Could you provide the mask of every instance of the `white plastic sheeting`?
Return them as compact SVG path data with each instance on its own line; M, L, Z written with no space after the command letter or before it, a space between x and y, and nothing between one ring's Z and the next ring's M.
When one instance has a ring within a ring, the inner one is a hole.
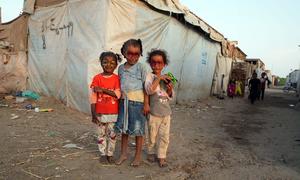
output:
M212 94L217 95L219 95L223 93L223 92L227 92L227 88L229 81L231 71L232 67L232 59L228 57L221 56L220 52L217 56L217 61L214 75L213 82L212 90Z
M102 51L111 50L120 53L120 49L124 41L130 38L139 38L143 41L144 51L144 56L139 60L145 63L146 53L153 48L161 48L167 50L171 63L165 70L173 73L179 81L177 96L177 102L206 97L209 95L215 66L217 53L220 52L220 44L207 39L202 36L198 33L186 27L172 17L151 10L145 3L125 0L86 0L82 1L78 0L71 0L55 6L42 8L38 9L31 17L29 21L29 84L32 89L50 96L54 96L64 101L70 106L85 112L89 112L88 95L88 86L93 76L101 71L98 59L99 55Z

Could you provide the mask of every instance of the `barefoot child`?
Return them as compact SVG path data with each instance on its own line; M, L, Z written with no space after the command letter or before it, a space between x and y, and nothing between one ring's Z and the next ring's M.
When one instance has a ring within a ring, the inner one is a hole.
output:
M171 82L171 78L167 75L162 75L162 71L169 62L166 52L163 50L152 50L148 55L147 61L150 65L153 73L149 73L146 78L145 87L146 91L149 96L150 100L150 113L148 123L149 134L148 153L148 161L154 162L157 155L159 166L162 167L167 166L166 158L167 150L169 143L170 120L171 110L169 103L173 95L173 86ZM157 150L155 153L155 144L156 146ZM158 135L158 143L156 140Z
M130 134L136 137L136 150L134 159L130 166L140 166L142 148L143 142L143 137L145 133L145 123L146 119L143 113L149 111L149 107L148 102L144 103L145 95L147 100L147 96L144 92L144 83L146 76L147 72L145 68L142 64L138 62L139 58L142 53L142 44L141 40L131 39L124 43L121 49L121 52L125 58L126 58L127 62L121 65L118 70L121 82L121 94L122 94L119 106L119 114L115 129L117 132L122 133L121 146L121 155L119 159L116 163L118 165L122 164L127 158L128 140Z
M116 68L118 63L121 59L118 55L112 52L103 52L100 56L100 61L103 71L102 73L98 74L94 77L92 82L90 86L91 90L91 96L90 98L91 104L92 122L97 125L98 141L98 148L100 152L102 162L107 161L110 163L113 163L113 155L115 148L116 139L116 135L114 131L114 125L117 120L118 112L118 100L121 96L120 89L119 76L113 73Z

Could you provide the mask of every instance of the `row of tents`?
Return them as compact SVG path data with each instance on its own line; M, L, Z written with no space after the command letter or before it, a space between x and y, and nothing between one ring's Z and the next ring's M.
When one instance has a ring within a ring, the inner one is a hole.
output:
M84 112L89 112L88 92L88 86L93 76L98 73L100 68L98 58L100 53L108 50L120 53L120 48L125 40L132 38L140 38L143 43L145 53L153 48L162 48L168 52L171 62L165 72L172 72L179 81L176 87L176 103L182 103L207 97L225 92L230 78L240 79L246 81L257 68L261 68L259 64L246 60L246 54L238 47L236 42L227 39L215 29L184 6L177 0L25 0L22 14L12 21L0 24L0 93L7 93L13 91L28 89L59 99L69 106ZM140 60L145 63L145 55Z

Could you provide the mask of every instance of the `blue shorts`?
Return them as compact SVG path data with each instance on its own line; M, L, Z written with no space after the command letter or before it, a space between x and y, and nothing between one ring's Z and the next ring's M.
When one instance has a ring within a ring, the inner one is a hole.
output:
M124 100L120 100L119 107L119 112L117 121L115 125L115 129L116 133L121 133L136 136L144 136L145 134L145 126L146 118L143 114L143 105L145 105L141 102L132 101L128 100L128 130L125 132L123 132L123 126L124 122L123 121L125 113L124 110Z

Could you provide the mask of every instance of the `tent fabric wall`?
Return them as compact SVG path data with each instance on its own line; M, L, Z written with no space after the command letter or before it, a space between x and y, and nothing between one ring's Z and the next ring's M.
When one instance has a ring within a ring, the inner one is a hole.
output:
M150 51L153 48L161 48L166 50L170 57L171 63L165 70L165 72L171 72L180 80L177 91L177 102L183 102L188 100L197 99L209 96L217 54L220 50L220 44L216 42L207 39L191 29L187 28L175 19L169 16L150 10L145 4L140 2L134 3L130 1L120 0L112 0L111 7L109 8L108 15L107 34L106 36L108 41L106 43L107 48L119 51L120 48L123 42L130 38L141 38L144 45L144 52ZM115 26L119 27L123 27L120 31L115 31ZM145 53L140 61L145 62ZM121 20L115 17L125 17Z
M219 95L223 93L223 92L227 92L227 88L229 81L232 66L232 62L233 62L231 58L222 56L220 53L217 56L217 60L215 70L213 81L212 90L212 94L215 95Z
M177 101L182 102L187 100L203 98L209 95L216 59L216 54L221 52L220 44L206 38L195 31L188 28L171 16L168 16L152 10L143 2L139 1L117 0L106 1L92 0L74 0L61 3L54 6L39 8L31 17L29 21L29 30L30 34L29 41L29 85L34 90L63 100L68 105L85 112L89 112L88 95L88 86L91 81L93 76L101 71L98 59L100 52L110 50L120 53L120 49L124 41L130 38L140 38L143 42L144 54L139 61L145 64L146 53L153 48L161 48L167 50L171 63L166 67L165 72L170 71L180 80L177 89Z
M30 34L29 41L29 61L28 65L29 73L29 87L34 90L49 96L53 96L64 101L67 105L85 112L89 112L88 95L88 84L90 77L87 76L89 70L88 68L90 64L94 64L93 72L99 72L99 64L98 60L99 54L103 50L104 44L105 32L107 1L103 0L101 1L97 0L75 1L70 2L64 2L55 6L47 7L36 10L35 14L30 17L29 24L29 30Z

